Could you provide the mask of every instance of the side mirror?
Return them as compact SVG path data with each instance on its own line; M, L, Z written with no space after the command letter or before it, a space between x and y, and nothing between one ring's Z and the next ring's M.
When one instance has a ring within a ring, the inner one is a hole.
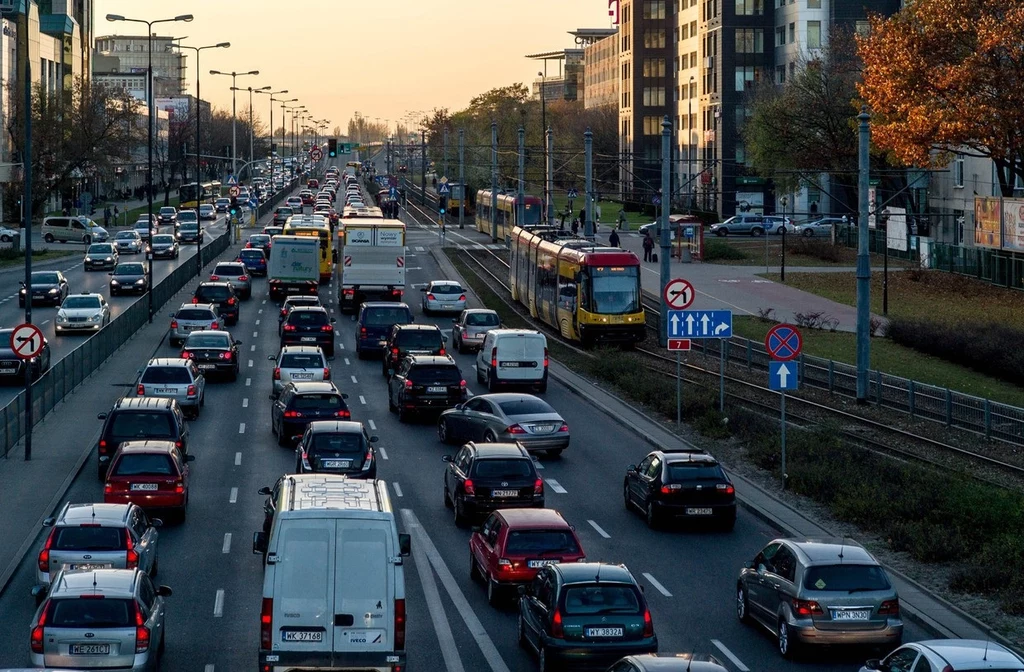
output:
M55 524L56 520L54 517L47 517L41 524L45 527L51 527Z
M112 276L115 274L112 272L108 272L108 276Z
M379 441L379 437L377 436L371 436L369 440L371 444L372 443L375 443Z
M457 318L453 318L452 321L453 324L458 324L458 320Z
M151 518L149 522L151 527L158 528L163 526L163 520L159 518Z
M97 419L104 420L106 419L108 414L106 412L102 412L102 413L97 414Z
M156 595L165 597L173 595L172 590L169 586L161 585L156 588Z
M342 393L342 395L341 395L343 399L348 399L349 397L350 396L346 393Z
M237 345L241 345L243 342L240 340L236 340L232 343L237 346Z
M886 672L890 669L888 665L884 663L879 659L870 659L865 662L865 667L870 670L877 670L881 672Z
M174 318L175 317L175 313L168 313L168 316L172 318Z
M757 565L757 570L756 570L758 574L764 574L766 570L766 566L762 563Z
M443 455L441 459L442 459L443 462L449 462L449 463L453 461L453 456L451 455Z
M411 536L408 534L401 533L403 534L399 534L399 540L400 554L403 556L409 556L411 553Z
M271 496L272 492L271 488L269 486L265 486L260 488L257 492L262 495Z
M330 321L332 323L336 323L336 318L331 318Z
M748 569L752 569L753 567L753 563L749 561L748 561L743 564L744 568Z
M48 593L49 587L46 585L36 585L31 588L30 594L35 598L37 605L45 598Z
M635 473L636 471L636 465L629 465L627 468L627 473Z
M188 454L190 455L185 456L185 462L194 462L196 458L196 456L192 454Z
M22 288L26 287L25 282L23 281L19 281L19 284Z

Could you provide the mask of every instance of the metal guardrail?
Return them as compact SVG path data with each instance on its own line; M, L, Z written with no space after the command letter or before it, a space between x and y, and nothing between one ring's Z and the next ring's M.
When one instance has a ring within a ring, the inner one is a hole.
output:
M37 423L113 354L133 335L148 322L148 301L138 300L106 326L58 361L33 384L33 417ZM23 390L0 410L0 450L4 458L24 435L26 430L24 415L26 394ZM156 312L183 287L199 274L198 256L192 256L183 263L153 288L153 302ZM203 246L203 258L209 262L229 247L230 233L225 233Z

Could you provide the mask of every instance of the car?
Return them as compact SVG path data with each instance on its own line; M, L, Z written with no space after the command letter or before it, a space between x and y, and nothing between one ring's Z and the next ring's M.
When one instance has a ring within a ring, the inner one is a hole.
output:
M64 274L59 271L33 271L31 275L31 299L33 305L42 304L48 304L58 306L65 300L70 293L70 286ZM28 291L25 285L24 281L20 281L19 300L19 306L24 308Z
M2 225L0 225L0 242L5 243L9 243L13 241L15 237L19 237L21 232Z
M438 326L431 324L395 324L391 329L383 344L382 373L385 377L392 375L399 364L409 354L443 356L447 354L445 346L446 338Z
M304 204L302 197L294 196L290 197L286 200L286 205L292 210L292 214L297 214L301 213Z
M119 253L132 254L138 254L142 252L144 244L143 240L139 232L133 229L130 229L121 231L116 234L113 242L116 246Z
M468 442L453 455L446 455L441 458L447 465L444 473L443 484L444 504L454 511L455 526L463 527L473 520L479 519L497 509L518 508L545 508L544 482L539 476L534 461L524 447L517 443L480 443Z
M805 646L837 644L870 646L894 648L900 644L903 632L898 593L880 563L858 543L850 539L790 539L779 538L771 541L740 570L736 584L735 607L740 622L756 622L775 635L777 651L785 658L792 658Z
M240 314L240 302L234 288L230 283L222 281L206 281L198 283L192 299L193 304L215 304L218 315L224 320L224 325L232 325L237 324Z
M135 504L69 503L63 505L57 515L44 519L42 527L50 529L37 556L36 585L48 586L55 575L64 566L71 570L114 569L139 569L154 577L158 574L158 528L162 526L160 518L149 518L142 508Z
M180 254L180 247L178 241L174 235L170 234L155 234L152 239L147 249L151 254L153 259L177 259Z
M173 347L181 346L191 332L203 330L220 330L223 321L216 304L195 302L181 305L177 311L169 314L171 320L168 335L168 342Z
M173 593L168 586L154 584L150 576L140 569L111 569L90 570L61 570L55 576L34 616L30 633L30 663L37 668L58 668L68 670L81 667L129 672L146 672L158 669L165 644L166 598Z
M283 323L287 317L291 309L297 306L322 306L318 295L311 296L307 295L291 295L286 297L283 303L278 316L279 326L279 336L281 335Z
M460 353L477 350L481 347L488 331L501 327L500 319L496 311L488 309L464 309L457 318L453 319L452 336L452 345Z
M108 240L109 233L86 216L54 216L44 218L41 228L43 239L46 243L61 242L81 242L88 245L94 242L104 242Z
M570 666L603 669L623 656L657 652L658 644L650 611L639 584L625 565L598 562L551 564L541 569L530 583L520 588L517 628L520 645L537 653L540 670L559 670Z
M142 371L136 386L136 395L140 397L148 396L175 399L187 418L192 419L198 418L201 408L205 403L205 391L206 379L194 361L190 359L157 357L150 359Z
M468 395L466 383L458 366L450 356L420 355L407 355L396 367L388 383L388 404L391 411L397 413L400 422L407 422L414 413L443 411L465 401Z
M499 393L475 396L467 401L443 412L438 419L437 434L442 443L458 443L463 441L518 442L530 451L545 451L549 457L558 457L570 444L570 433L568 425L558 413L546 402L530 394L514 393Z
M299 192L299 197L301 201L301 206L312 206L314 202L313 192L307 189Z
M656 451L651 451L638 465L631 465L627 468L623 486L624 503L627 511L636 510L644 514L648 527L655 528L663 521L670 518L681 520L707 521L727 531L733 530L736 518L736 501L734 485L718 461L708 453Z
M458 282L445 280L441 281L434 280L428 283L426 287L420 289L423 294L422 307L424 314L448 312L461 312L467 308L466 292Z
M796 226L789 217L777 215L764 216L763 219L766 232L773 234L781 235L785 232L787 234L792 234L796 233Z
M833 231L839 227L847 225L848 221L844 218L827 217L795 226L795 233L802 236L809 237L819 236L830 237Z
M95 293L82 293L68 296L58 309L55 321L55 333L60 334L75 331L98 331L108 324L111 318L109 305L101 294Z
M153 220L150 220L148 215L142 213L132 228L139 236L142 241L150 241L151 235L157 231L158 224L155 220L155 215Z
M621 659L607 669L612 672L728 672L723 663L712 655L690 651L685 653L652 653L627 656Z
M161 207L157 215L159 223L164 224L174 224L178 219L179 214L176 208L169 206Z
M219 262L216 265L210 277L211 282L227 282L232 286L240 299L245 300L251 298L252 292L252 286L250 274L245 264L241 262Z
M176 232L183 224L195 224L199 225L201 220L197 211L193 209L189 209L185 210L179 210L173 223Z
M272 393L277 396L289 382L327 381L331 379L331 371L327 358L320 347L307 345L289 345L281 347L277 356L269 355L268 359L275 362L275 367L272 374Z
M245 247L248 249L261 249L269 260L272 243L271 235L264 233L260 234L254 234L250 235Z
M239 372L239 355L238 346L243 342L233 339L229 332L222 330L204 330L192 332L188 335L182 347L181 358L195 363L199 370L205 374L213 373L224 374L232 381L237 379Z
M149 288L147 268L146 264L142 262L120 262L110 273L111 278L109 282L110 296L116 296L126 293L133 293L144 294Z
M469 541L471 578L486 583L488 603L495 607L506 594L511 594L509 589L532 581L542 567L555 563L585 562L585 553L574 529L558 511L552 509L524 508L502 508L491 513L478 530L474 531Z
M868 660L859 672L949 672L1008 671L1019 672L1024 669L1024 658L997 642L989 640L953 639L935 639L904 644L882 659Z
M85 271L96 270L108 270L113 269L117 265L119 258L117 246L112 243L95 243L88 246L84 259L83 266Z
M0 329L0 381L24 384L24 368L26 361L15 355L11 345L11 339L14 329ZM31 368L31 380L36 380L51 368L51 349L47 338L43 337L42 349L38 355L27 361L27 365Z
M104 503L133 503L147 510L167 511L180 523L185 520L189 498L190 474L190 464L196 456L183 453L172 440L148 440L124 441L116 451L105 476Z
M296 460L295 473L323 473L342 474L350 478L375 479L377 474L376 451L373 444L379 441L378 436L370 436L361 422L347 421L317 421L309 423L296 449Z
M691 215L676 214L669 217L669 232L671 241L676 241L680 227L689 226L698 227L702 226L701 222ZM658 244L660 237L660 221L656 221L641 225L638 229L638 233L642 236L648 235Z
M217 217L217 212L215 208L212 204L200 204L198 209L199 219L202 220L211 220L215 221Z
M198 221L194 222L182 222L177 228L175 235L178 241L184 243L194 243L202 245L204 241L204 233L203 229Z
M335 339L334 324L337 320L329 316L325 308L316 306L299 305L291 308L281 326L280 345L302 344L315 345L321 347L327 357L333 357L335 348Z
M217 213L226 213L230 205L230 199L225 197L221 197L216 199L214 203L214 207Z
M268 270L267 256L262 249L241 249L236 260L245 266L249 275L256 277L266 277Z
M287 223L288 218L296 214L296 212L291 203L292 199L288 199L289 206L279 206L274 210L273 224L283 226ZM301 208L298 212L301 213ZM301 201L300 203L300 209L301 207Z
M272 237L283 233L283 225L268 225L263 228L263 233Z
M723 237L730 235L744 234L748 234L752 236L759 236L765 233L765 224L762 216L753 214L742 214L731 217L720 223L712 224L709 228L709 232L718 236Z
M545 335L535 330L498 328L489 330L485 335L484 341L476 358L476 373L478 382L487 385L489 391L493 392L503 385L529 386L541 394L547 390L549 361L547 343Z
M123 397L117 400L109 412L98 413L97 419L105 421L97 445L99 479L104 480L111 459L122 442L151 439L171 441L183 455L188 453L190 431L183 412L177 400L161 397Z
M292 382L284 386L281 393L274 399L271 410L271 431L277 438L279 445L293 445L303 434L309 423L318 420L351 420L351 413L345 401L349 395L342 393L332 381L312 382Z

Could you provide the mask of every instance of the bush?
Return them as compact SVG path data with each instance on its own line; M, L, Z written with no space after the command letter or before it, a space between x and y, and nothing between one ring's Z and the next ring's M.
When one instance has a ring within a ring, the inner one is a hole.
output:
M719 240L711 240L705 239L703 257L703 261L730 260L743 260L749 258L745 252L726 242Z
M1024 351L1019 347L1024 338L1024 331L1005 325L993 323L961 323L953 325L915 318L891 318L888 325L887 336L898 344L968 367L1001 380L1016 383L1024 379Z
M16 250L12 247L0 248L0 261L5 261L24 260L25 256L23 248ZM33 249L32 254L33 259L41 257L46 257L51 250L44 248L42 249Z
M838 245L834 245L829 241L814 237L794 236L795 240L792 244L787 243L787 249L794 254L806 256L830 262L837 262L841 260L841 251Z

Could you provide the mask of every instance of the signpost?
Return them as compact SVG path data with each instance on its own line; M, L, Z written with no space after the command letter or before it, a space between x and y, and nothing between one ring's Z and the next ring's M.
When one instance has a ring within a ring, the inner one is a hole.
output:
M732 337L732 311L724 310L668 310L668 337L673 338L706 339L711 338L727 339Z
M228 193L232 197L237 197L240 193L240 189L237 185L233 185L229 187Z
M786 324L779 324L771 328L765 337L765 346L773 361L769 363L769 389L780 392L781 453L782 487L786 489L788 477L786 469L786 391L798 389L798 365L789 363L800 355L802 348L802 336L796 327Z
M447 182L446 178L442 178L442 180L439 184L438 188L438 192L439 196L449 196L451 192L451 187Z
M320 161L323 157L322 150L318 147L313 147L309 152L310 159L315 163Z
M11 332L10 341L10 346L15 356L22 360L27 361L41 354L44 343L44 338L42 332L36 325L26 323L18 326Z
M696 293L691 283L683 278L674 278L665 284L663 291L663 297L665 305L675 310L670 312L680 312L691 305L695 298ZM690 350L691 344L689 339L681 338L671 338L674 334L669 333L666 341L668 350L676 352L677 406L677 428L681 426L682 387L681 364L681 352Z
M692 285L687 281L681 278L677 278L670 281L665 285L664 292L664 296L666 303L671 309L679 311L685 310L692 304L695 298L695 291Z
M227 182L228 186L235 186L238 184L237 179L234 175L229 175L227 179Z

